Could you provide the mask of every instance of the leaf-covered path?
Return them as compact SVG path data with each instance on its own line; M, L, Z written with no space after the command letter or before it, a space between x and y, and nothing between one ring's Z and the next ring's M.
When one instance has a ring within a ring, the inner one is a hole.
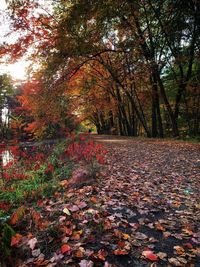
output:
M48 198L40 199L35 206L31 203L27 203L20 220L16 222L14 228L17 233L12 240L13 249L11 262L7 266L12 267L38 266L105 267L142 267L177 266L196 267L200 266L200 242L199 223L200 213L199 190L200 164L199 157L200 146L196 144L189 144L181 142L153 140L103 136L91 136L95 141L103 143L108 148L107 162L102 169L98 179L95 183L84 186L70 187L67 180L60 181L61 188Z
M117 258L117 263L121 266L140 266L136 259L141 259L142 254L146 257L151 259L155 255L162 260L158 261L158 266L162 265L167 266L170 262L172 266L200 266L200 261L197 259L200 253L200 249L196 249L200 243L200 224L200 204L199 200L200 186L200 146L183 142L152 140L143 140L104 136L99 136L94 139L103 142L109 148L108 163L108 169L103 180L99 198L103 199L108 211L112 214L113 221L119 224L122 232L128 233L130 237L128 240L131 246L131 253L126 257ZM144 252L146 250L150 250L154 253L153 255ZM143 263L140 262L141 266L150 265Z

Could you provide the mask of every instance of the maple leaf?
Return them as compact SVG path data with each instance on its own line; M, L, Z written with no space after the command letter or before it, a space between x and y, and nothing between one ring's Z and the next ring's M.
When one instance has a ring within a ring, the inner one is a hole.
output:
M20 234L16 233L16 235L14 236L12 236L11 240L11 244L9 245L13 246L17 246L21 240L23 236Z
M99 259L105 261L105 259L108 254L104 249L102 249L98 251L97 256Z
M82 247L78 247L80 248L75 252L74 256L78 258L83 258L85 251L86 250Z
M142 254L145 258L150 260L153 261L157 261L158 258L157 255L156 255L150 250L145 250L147 251L143 251Z
M71 251L71 247L69 245L65 244L64 243L61 247L61 251L63 255L64 254Z

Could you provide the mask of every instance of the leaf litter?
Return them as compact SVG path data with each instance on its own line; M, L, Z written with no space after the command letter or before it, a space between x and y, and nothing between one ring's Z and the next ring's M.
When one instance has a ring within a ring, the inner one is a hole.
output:
M124 138L102 137L95 137L96 141L102 142L108 147L107 164L102 170L98 180L95 184L84 186L80 188L69 188L67 183L63 183L60 190L48 199L40 199L36 208L30 207L29 212L24 213L24 207L19 210L20 216L19 220L11 218L17 233L12 240L13 251L12 266L80 266L84 267L101 266L107 267L124 266L187 266L191 267L200 266L200 246L199 220L200 216L199 185L200 170L197 164L199 156L200 146L181 142Z

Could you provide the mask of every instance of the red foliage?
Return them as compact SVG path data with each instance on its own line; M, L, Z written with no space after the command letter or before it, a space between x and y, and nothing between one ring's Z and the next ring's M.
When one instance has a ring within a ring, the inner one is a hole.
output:
M102 164L106 163L105 162L105 160L104 156L106 153L106 151L101 144L96 144L92 141L85 141L85 137L82 135L80 135L79 138L80 139L78 142L74 141L68 146L65 152L66 155L70 158L72 158L78 161L84 160L83 161L87 162L85 163L89 163L95 160L99 163ZM72 135L72 139L74 138Z
M48 163L48 165L45 171L45 174L49 174L54 172L54 166L53 168L52 164Z
M3 209L1 210L8 211L10 208L11 204L6 202L0 202L0 210Z

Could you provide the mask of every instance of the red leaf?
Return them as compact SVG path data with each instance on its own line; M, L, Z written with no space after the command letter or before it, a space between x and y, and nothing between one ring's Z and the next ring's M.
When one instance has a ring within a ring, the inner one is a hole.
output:
M71 249L69 245L65 244L63 246L62 244L61 250L62 254L63 254L70 251Z
M117 249L113 251L113 254L118 255L126 255L129 253L125 250L121 249Z
M144 257L152 261L157 261L158 258L157 255L155 255L152 251L148 250L149 251L143 251L142 254Z
M21 239L22 239L22 235L17 233L15 236L12 236L11 243L10 245L13 246L17 246Z

